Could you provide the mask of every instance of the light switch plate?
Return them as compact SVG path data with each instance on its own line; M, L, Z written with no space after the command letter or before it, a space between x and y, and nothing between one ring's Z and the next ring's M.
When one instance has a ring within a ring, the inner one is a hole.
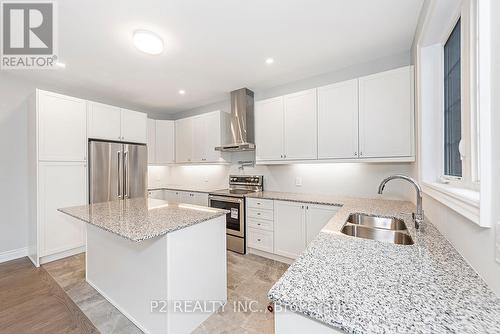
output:
M302 178L300 177L296 177L295 181L295 185L298 187L302 186Z
M496 261L500 263L500 222L499 222L495 224L495 232L496 236L495 240L496 246L495 245L496 253L495 251Z

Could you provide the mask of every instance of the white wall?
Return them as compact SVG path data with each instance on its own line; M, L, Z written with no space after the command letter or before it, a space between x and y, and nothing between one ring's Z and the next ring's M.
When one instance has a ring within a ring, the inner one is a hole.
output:
M347 67L343 69L307 78L264 90L254 90L256 101L299 91L318 87L367 75L409 65L411 62L410 52L407 51L386 57L368 62ZM221 101L216 103L205 105L192 109L161 117L167 119L178 119L205 113L216 110L230 111L230 107L229 92L227 100ZM247 88L252 90L252 86Z
M27 113L25 101L28 95L33 92L30 86L15 80L4 74L0 74L0 193L0 255L7 251L11 251L27 247L28 194L27 189Z
M496 242L496 233L500 230L498 225L492 228L482 228L444 205L428 196L424 196L424 209L427 217L440 231L485 281L496 294L500 297L500 263L496 262L495 250ZM490 40L494 43L491 55L491 60L500 59L500 1L490 1L492 7L490 11L492 25L491 29L492 35ZM500 113L493 112L492 126L494 137L492 141L493 163L492 170L500 171L500 133L494 130L500 128ZM500 111L500 63L492 60L492 76L493 80L491 90L493 95L492 110ZM493 176L493 187L494 191L492 201L494 203L500 203L500 173L496 172ZM500 207L496 207L494 214L496 223L500 221ZM423 16L428 10L432 10L432 6L424 6ZM425 167L420 160L421 168ZM434 24L432 29L438 29ZM416 52L416 46L412 49ZM416 30L421 31L420 27ZM414 41L418 42L419 38Z
M166 185L193 185L212 188L227 188L229 174L255 174L264 175L264 182L265 190L306 193L327 194L363 197L378 197L377 192L380 181L387 176L398 173L409 174L412 168L411 164L375 164L353 163L323 163L321 164L301 164L270 166L257 165L255 168L245 167L244 171L239 170L237 165L230 166L224 165L206 165L172 166L168 167L154 166L149 167L151 187ZM400 199L414 199L415 194L412 186L404 182L394 181L386 187L383 198ZM301 178L302 186L295 186L297 177Z

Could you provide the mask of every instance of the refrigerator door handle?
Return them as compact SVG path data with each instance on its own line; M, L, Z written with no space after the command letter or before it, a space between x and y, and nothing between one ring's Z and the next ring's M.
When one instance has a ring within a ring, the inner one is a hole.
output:
M118 198L120 199L122 198L121 181L121 171L120 173L121 167L121 151L118 151L117 153L118 157L117 162L117 171L118 169L117 175L118 181L117 179L118 194Z
M124 191L124 198L129 198L129 177L128 172L129 174L128 161L128 151L125 151L124 154L123 164L124 166L124 187L123 185Z

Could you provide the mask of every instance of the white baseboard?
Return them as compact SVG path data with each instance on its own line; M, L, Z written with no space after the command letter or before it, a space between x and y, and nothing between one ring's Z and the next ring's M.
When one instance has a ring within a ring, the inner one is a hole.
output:
M82 253L86 251L86 247L85 245L80 247L75 248L65 251L50 255L44 256L39 259L40 264L43 264L57 260L67 257Z
M28 247L23 247L25 248L21 248L7 251L3 252L0 253L0 263L6 262L12 260L28 256Z
M249 254L253 254L280 262L288 264L292 264L295 260L296 259L292 259L275 254L247 247L247 251Z

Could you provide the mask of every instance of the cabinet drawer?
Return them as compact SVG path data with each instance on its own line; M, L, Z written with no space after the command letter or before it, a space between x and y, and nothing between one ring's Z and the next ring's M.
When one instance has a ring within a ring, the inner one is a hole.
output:
M273 200L259 199L248 198L247 201L249 209L250 208L262 209L273 210Z
M255 218L249 218L247 221L247 225L252 228L258 229L262 230L273 231L273 221L257 219Z
M273 232L253 229L254 228L248 228L248 247L253 248L272 253L273 251Z
M248 217L253 218L268 220L273 220L273 211L271 210L264 210L252 208L248 208L247 213Z

